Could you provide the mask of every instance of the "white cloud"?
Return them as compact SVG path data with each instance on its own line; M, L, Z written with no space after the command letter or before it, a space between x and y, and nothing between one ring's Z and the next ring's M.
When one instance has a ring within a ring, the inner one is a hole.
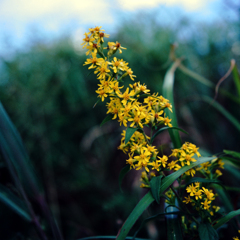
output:
M76 19L85 22L91 23L106 22L112 20L112 17L110 12L109 7L107 2L103 0L85 0L87 1L79 0L40 0L5 0L0 2L0 15L2 20L4 19L5 22L14 22L14 24L21 23L28 23L38 21L46 21L54 22L54 26L57 20L59 20L61 25L63 20L68 21L72 19Z
M151 8L156 7L161 4L167 6L171 6L175 5L183 7L185 10L190 11L198 10L203 8L208 3L211 1L215 1L213 0L166 0L168 1L164 0L118 0L119 4L121 7L121 8L126 10L133 11L138 9Z

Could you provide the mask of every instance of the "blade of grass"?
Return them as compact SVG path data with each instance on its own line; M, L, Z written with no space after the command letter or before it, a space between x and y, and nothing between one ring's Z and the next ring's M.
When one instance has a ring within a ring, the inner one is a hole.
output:
M27 221L31 222L31 217L28 212L24 203L19 197L15 195L4 186L0 184L0 201L6 205L19 215L24 219Z
M31 164L26 151L22 142L20 135L8 116L0 101L0 148L3 154L5 162L9 170L14 182L17 188L21 194L27 206L33 222L34 222L40 235L41 235L42 239L46 239L42 230L39 222L37 217L36 217L31 205L25 192L25 190L35 199L41 208L48 221L54 235L54 239L59 240L63 239L61 234L49 208L48 207L45 200L44 194L35 174L34 175L34 170Z
M236 63L233 69L233 77L237 92L239 98L240 96L240 75L238 71L238 70Z
M178 69L195 80L201 83L210 88L215 89L215 86L211 81L204 77L185 67L184 65L180 64L178 67ZM223 89L219 89L219 93L227 97L233 101L239 104L240 104L240 98L235 96L229 92Z
M134 224L147 207L154 201L154 199L150 191L139 201L139 202L133 210L127 219L124 223L122 227L119 231L116 239L119 240L124 240L127 236L130 230Z
M185 133L186 134L187 134L189 133L184 130L180 128L176 127L164 127L160 129L152 136L152 137L150 141L150 143L152 143L154 139L155 139L157 135L159 135L162 131L170 129L173 130L178 130Z
M18 175L22 181L24 185L27 192L33 196L40 191L39 183L38 183L31 164L30 163L28 156L24 147L20 136L18 132L8 116L1 103L0 104L0 132L1 136L0 141L0 147L2 152L5 152L5 156L9 156L5 161L11 161L14 166L16 170Z
M238 215L240 215L240 209L238 209L238 210L230 212L225 216L218 220L216 224L212 227L214 227L214 229L218 229L220 227L224 224L228 222L230 220Z
M216 109L221 113L235 126L238 131L240 131L240 122L233 116L224 108L217 102L212 100L213 99L207 96L201 96L201 98L200 99L208 103Z
M174 86L174 73L176 69L180 64L181 62L180 60L176 60L175 62L167 72L164 78L163 87L163 96L167 99L169 100L172 105L172 112L168 109L166 110L166 114L171 120L172 118L171 124L176 127L178 127L177 119L174 102L173 88ZM182 144L181 141L180 136L178 131L176 131L168 130L172 141L173 143L174 148L180 148Z

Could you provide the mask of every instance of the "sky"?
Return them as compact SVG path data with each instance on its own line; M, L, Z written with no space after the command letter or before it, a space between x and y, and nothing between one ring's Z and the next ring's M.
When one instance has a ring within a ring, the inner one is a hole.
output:
M83 33L90 27L95 26L103 26L110 31L114 31L121 22L121 18L129 18L137 12L140 11L148 13L159 8L159 14L163 21L172 21L171 16L179 12L189 17L195 21L206 21L210 22L222 17L220 12L225 10L224 0L70 0L17 0L0 0L0 53L8 51L12 48L26 48L28 44L28 40L37 36L43 39L47 39L52 37L56 37L65 34L69 34L75 43L82 38Z

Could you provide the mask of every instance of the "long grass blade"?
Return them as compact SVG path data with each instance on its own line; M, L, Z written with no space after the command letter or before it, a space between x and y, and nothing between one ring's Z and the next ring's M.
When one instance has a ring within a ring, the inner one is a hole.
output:
M178 127L177 118L174 103L174 96L173 92L174 82L174 73L176 69L179 65L180 64L180 60L178 61L176 61L167 72L164 78L163 87L163 96L169 100L172 105L172 112L167 109L166 111L166 115L172 120L171 122L173 126ZM169 129L169 133L174 146L174 148L180 148L182 144L181 145L181 141L180 136L178 131L174 131Z
M48 221L53 233L55 240L61 240L62 238L60 231L53 217L51 212L48 207L45 200L44 194L35 174L27 153L25 149L20 136L17 130L8 116L6 112L1 103L0 104L0 149L3 153L4 159L18 190L20 191L28 208L30 215L31 213L32 220L37 220L35 221L39 234L45 235L44 234L38 221L36 218L33 210L26 194L25 195L25 191L32 197L37 201ZM44 235L42 238L45 239Z
M119 231L118 235L116 239L119 240L125 240L130 230L134 224L144 211L154 200L154 199L150 191L140 200L140 201L133 210L125 222L122 227Z
M1 103L0 104L0 148L2 152L5 157L5 161L10 161L14 166L20 179L21 179L26 191L33 196L40 192L40 187L35 174L33 168L30 163L28 156L24 147L20 136L18 132L8 116Z
M237 68L237 67L236 63L233 69L233 77L237 92L239 98L240 96L240 75Z
M20 216L24 219L29 222L31 222L31 216L30 216L26 207L24 203L19 197L15 195L5 187L2 185L0 185L0 201L6 205L10 208Z
M228 222L230 220L238 215L240 215L240 209L238 209L238 210L230 212L225 216L218 220L216 224L212 227L214 227L214 229L218 229L220 227L224 224Z
M215 89L215 83L214 85L211 81L204 77L189 69L184 66L185 65L180 64L178 68L180 70L184 73L192 78L197 81L210 88ZM229 92L223 89L219 89L219 93L227 97L233 101L239 104L240 104L240 98L235 96Z
M235 126L238 131L240 131L240 122L231 114L223 107L217 102L212 100L213 99L207 96L201 96L201 100L202 100L208 103L217 110L221 113Z

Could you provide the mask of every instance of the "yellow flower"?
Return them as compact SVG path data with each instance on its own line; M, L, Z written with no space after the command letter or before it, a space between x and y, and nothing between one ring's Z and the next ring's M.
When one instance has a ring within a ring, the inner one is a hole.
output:
M135 75L133 75L133 70L132 72L131 68L127 68L126 73L126 75L129 75L132 81L133 80L134 82L134 78L137 76ZM125 73L123 76L124 78Z
M168 157L165 155L162 156L164 157L158 157L160 160L159 161L165 169L166 165L166 164L168 160Z
M107 95L108 91L105 89L101 89L101 88L97 90L96 89L96 93L100 94L97 96L100 97L103 102L107 96L108 98L108 93Z
M190 192L190 196L194 196L196 192L196 186L195 186L192 184L190 185L186 188L186 190L189 194Z
M178 161L173 161L170 163L168 163L168 167L171 171L176 165L176 162Z
M131 91L129 94L129 88L127 88L125 92L123 94L119 93L117 93L118 96L124 100L120 101L124 104L122 105L126 105L127 101L130 100L134 100L134 99L130 97L134 96L134 91Z
M190 195L184 198L186 199L182 201L185 202L187 204L191 202L191 200Z
M159 171L159 169L161 165L156 161L153 162L148 165L151 165L152 166L152 170L154 170L154 169L158 171Z
M202 199L202 195L201 197L202 193L202 190L199 190L195 192L195 198L196 200L201 199Z
M94 72L96 75L98 72L98 76L97 74L99 80L104 79L104 81L106 77L110 71L108 68L108 62L103 61L103 63L102 61Z
M209 204L212 202L207 200L209 199L205 199L205 200L206 201L202 202L201 203L206 211L207 210L211 207L210 206Z

